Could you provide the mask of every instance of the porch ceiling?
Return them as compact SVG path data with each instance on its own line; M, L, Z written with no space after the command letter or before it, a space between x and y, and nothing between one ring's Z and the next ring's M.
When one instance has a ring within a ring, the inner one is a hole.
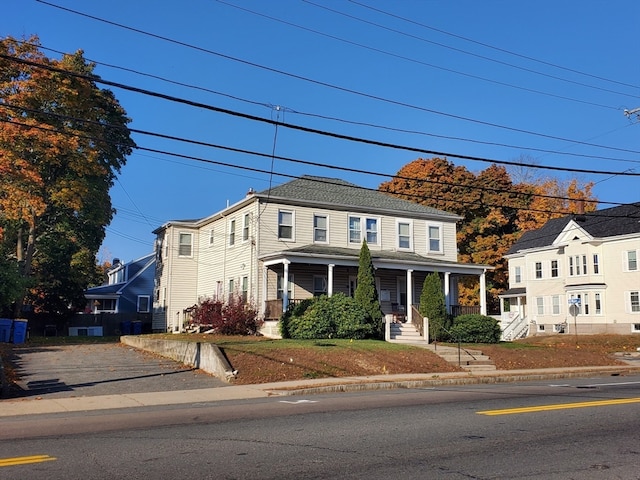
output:
M469 264L445 261L435 258L425 257L413 252L407 252L387 250L370 250L372 261L377 268L398 269L412 269L417 270L446 272L462 274L477 275L494 267L485 265ZM312 244L284 251L276 252L258 257L266 265L281 263L286 260L295 263L321 264L326 265L330 263L341 266L358 266L360 249L354 249Z

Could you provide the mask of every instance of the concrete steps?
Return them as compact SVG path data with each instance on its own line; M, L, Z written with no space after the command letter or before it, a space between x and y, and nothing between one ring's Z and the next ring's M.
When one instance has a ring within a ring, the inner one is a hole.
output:
M486 372L495 371L496 367L491 359L478 350L459 348L455 346L426 343L412 324L402 323L394 324L393 322L390 326L390 342L406 344L429 349L448 362L471 372Z

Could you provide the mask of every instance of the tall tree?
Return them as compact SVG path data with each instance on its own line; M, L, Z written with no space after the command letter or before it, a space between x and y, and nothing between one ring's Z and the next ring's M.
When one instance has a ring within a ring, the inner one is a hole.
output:
M13 254L8 259L17 263L22 281L30 280L31 290L14 298L17 313L29 292L29 301L46 309L46 298L56 298L60 304L66 304L79 296L95 273L95 257L113 214L109 190L134 145L127 126L130 121L111 91L97 88L94 66L84 59L82 50L55 60L48 58L40 51L37 36L21 41L8 36L0 41L0 225L5 226L4 245L12 245Z
M496 309L498 304L497 295L508 287L508 269L504 255L524 231L541 227L548 219L575 212L583 205L586 211L594 210L597 204L591 193L592 184L581 185L575 179L565 185L555 180L540 182L514 184L507 170L503 166L492 165L476 174L443 158L418 159L402 167L393 179L380 185L381 190L409 200L456 214L462 217L457 232L458 261L485 264L495 267L493 271L487 272L487 290L489 294L489 309ZM479 289L477 278L469 277L462 280L459 290L461 303L467 305L477 304ZM567 198L550 198L554 196Z
M369 249L366 240L363 240L359 256L359 263L357 279L357 286L355 291L354 298L359 305L363 307L367 314L369 323L373 326L374 335L379 338L382 338L383 332L383 318L375 282L375 271Z

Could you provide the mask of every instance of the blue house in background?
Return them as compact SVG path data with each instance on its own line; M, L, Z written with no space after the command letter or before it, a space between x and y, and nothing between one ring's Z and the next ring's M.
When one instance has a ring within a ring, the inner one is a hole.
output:
M108 278L107 284L87 289L84 293L88 303L84 313L76 315L69 329L69 335L83 335L96 336L125 334L129 333L122 325L129 325L133 322L141 322L141 326L150 329L152 297L154 289L155 261L155 254L152 253L138 259L125 264L114 258L113 267L107 272Z

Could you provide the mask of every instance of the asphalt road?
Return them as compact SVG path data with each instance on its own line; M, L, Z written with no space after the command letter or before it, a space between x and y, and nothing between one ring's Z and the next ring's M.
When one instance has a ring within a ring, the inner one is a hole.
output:
M186 390L227 386L227 383L200 371L163 357L140 351L124 345L116 343L51 346L15 346L11 361L20 377L19 388L10 390L11 397L27 397L58 398L180 390Z
M225 404L196 404L174 408L113 412L57 415L41 417L40 424L73 424L89 420L96 425L84 431L49 433L44 436L0 439L0 446L7 463L26 457L25 464L0 465L1 479L105 479L109 478L296 479L342 478L376 480L425 478L432 479L612 479L637 480L640 476L639 426L640 376L622 378L579 379L558 383L483 385L265 399ZM109 424L101 429L97 422Z

